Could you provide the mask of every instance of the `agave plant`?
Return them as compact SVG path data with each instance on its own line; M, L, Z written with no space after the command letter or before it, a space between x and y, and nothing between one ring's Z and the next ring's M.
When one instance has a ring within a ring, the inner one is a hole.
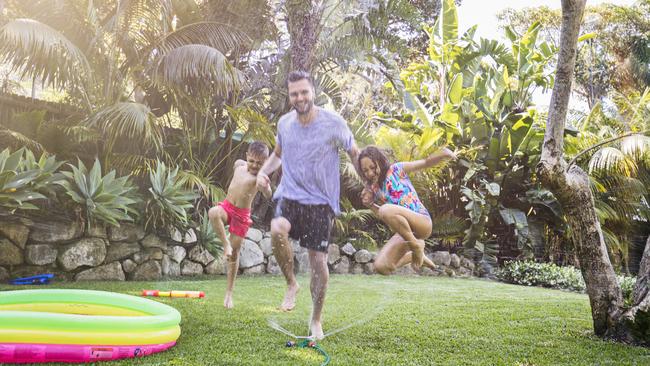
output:
M185 189L182 182L179 178L179 167L171 170L162 161L158 160L154 169L151 169L149 176L151 187L148 189L149 193L145 206L145 229L155 229L166 230L177 229L183 232L189 227L189 217L188 213L193 207L193 201L197 198L196 194Z
M196 230L198 242L202 247L208 250L211 254L217 258L219 258L223 251L223 247L221 241L218 236L214 231L211 223L208 216L208 212L204 210L204 213L200 215L200 221L199 226Z
M53 184L62 178L60 174L55 173L62 163L57 161L54 156L46 156L44 153L39 160L36 160L32 152L24 148L21 148L12 154L8 148L0 152L0 211L6 211L12 213L19 209L29 210L38 208L31 201L47 198L43 193L49 191Z
M100 160L96 160L93 166L89 171L80 159L77 166L69 164L71 171L62 173L67 179L59 182L65 189L67 194L75 204L80 206L86 223L89 228L95 221L119 227L119 221L133 221L138 214L134 207L139 201L136 195L136 188L129 180L128 176L117 178L114 170L102 177Z

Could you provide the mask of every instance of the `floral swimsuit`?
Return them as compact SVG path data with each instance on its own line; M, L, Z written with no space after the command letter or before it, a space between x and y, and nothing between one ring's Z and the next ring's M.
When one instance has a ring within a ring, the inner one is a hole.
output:
M419 199L417 194L408 176L404 170L402 163L395 163L388 169L385 182L381 189L375 184L371 185L376 198L383 204L386 203L398 205L409 209L417 213L430 216L427 210Z

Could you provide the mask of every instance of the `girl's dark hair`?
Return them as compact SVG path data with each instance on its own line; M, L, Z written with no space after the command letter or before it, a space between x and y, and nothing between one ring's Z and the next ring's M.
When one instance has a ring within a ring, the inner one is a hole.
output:
M359 167L362 158L368 158L378 165L380 170L379 179L378 181L381 185L385 181L387 173L390 167L390 164L386 156L377 146L369 145L362 150L359 154L358 161ZM365 176L361 178L365 180Z

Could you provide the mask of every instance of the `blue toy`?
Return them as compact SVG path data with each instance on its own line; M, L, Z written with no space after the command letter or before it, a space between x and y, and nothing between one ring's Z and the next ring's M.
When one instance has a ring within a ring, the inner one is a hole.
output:
M36 285L49 284L50 280L54 277L54 274L42 274L38 275L27 277L12 279L9 283L13 285Z

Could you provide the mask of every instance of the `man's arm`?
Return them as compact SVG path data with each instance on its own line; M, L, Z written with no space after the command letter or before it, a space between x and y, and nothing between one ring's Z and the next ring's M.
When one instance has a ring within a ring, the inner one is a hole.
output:
M260 170L257 175L257 186L258 190L264 193L267 188L270 192L270 180L269 175L279 168L281 165L281 148L277 144L273 152L266 161Z
M360 168L358 159L360 151L357 146L355 142L353 140L350 150L347 152L350 159L359 177L362 177L361 170Z

